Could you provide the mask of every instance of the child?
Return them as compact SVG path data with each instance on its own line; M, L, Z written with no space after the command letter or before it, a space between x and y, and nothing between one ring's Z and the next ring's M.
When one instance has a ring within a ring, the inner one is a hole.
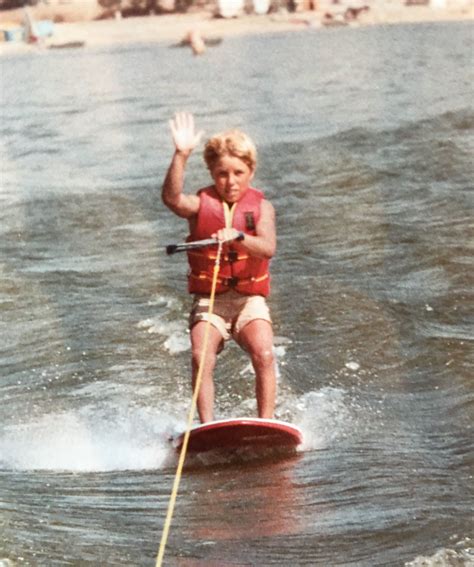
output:
M177 215L188 220L191 241L213 237L224 243L209 334L200 390L197 401L199 416L202 423L213 420L214 391L213 374L217 356L226 340L232 338L249 353L256 376L256 394L259 418L274 418L276 382L273 348L273 333L270 315L265 299L270 290L269 261L276 249L275 212L261 192L249 186L256 168L256 149L249 137L237 130L215 135L205 145L204 156L213 184L193 194L183 194L185 166L190 155L201 140L202 132L196 133L193 115L186 113L177 113L170 125L175 151L162 188L162 199L166 206ZM193 388L199 367L205 332L216 250L215 246L188 252L189 270L188 289L195 296L190 317L192 353Z

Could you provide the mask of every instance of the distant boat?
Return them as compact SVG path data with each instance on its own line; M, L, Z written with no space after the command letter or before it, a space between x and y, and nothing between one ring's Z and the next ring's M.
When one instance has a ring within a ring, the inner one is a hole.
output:
M45 38L50 37L54 34L54 23L50 20L45 20L35 21L26 5L23 10L24 40L28 43L35 43Z
M24 40L28 43L40 43L41 46L50 49L59 49L80 48L85 45L85 41L72 41L60 43L48 43L48 44L41 41L45 38L54 36L54 25L52 21L46 20L35 21L27 7L25 5L24 10Z

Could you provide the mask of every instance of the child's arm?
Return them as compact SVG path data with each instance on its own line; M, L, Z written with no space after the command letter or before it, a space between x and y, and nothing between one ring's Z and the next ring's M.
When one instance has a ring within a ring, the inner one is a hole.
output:
M199 142L202 136L202 132L195 134L194 119L192 115L187 113L177 113L174 119L170 121L170 127L175 147L175 151L162 187L162 199L165 205L177 215L184 218L189 218L197 213L199 208L199 197L196 195L187 195L183 193L184 183L184 173L187 161L190 155Z

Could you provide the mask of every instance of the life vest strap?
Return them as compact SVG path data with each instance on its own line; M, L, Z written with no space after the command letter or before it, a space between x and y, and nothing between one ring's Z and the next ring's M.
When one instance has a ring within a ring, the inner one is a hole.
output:
M222 254L222 260L220 261L226 262L233 263L237 261L243 261L248 259L249 255L245 253L241 253L236 250L230 250ZM205 253L197 251L188 251L188 256L194 256L208 259L212 261L216 259L217 255L210 251Z
M259 277L243 278L234 277L224 278L218 277L216 282L220 285L231 288L235 288L239 285L247 285L249 284L263 281L269 277L268 273L263 275ZM212 278L206 272L202 272L198 274L191 272L189 275L190 277L201 280L211 280Z

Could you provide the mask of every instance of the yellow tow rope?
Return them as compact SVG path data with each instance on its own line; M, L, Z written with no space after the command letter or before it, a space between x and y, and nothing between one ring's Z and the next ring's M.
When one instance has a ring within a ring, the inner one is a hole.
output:
M203 346L196 378L192 400L187 422L187 425L180 453L169 503L156 563L156 567L161 567L164 555L176 500L185 459L191 430L197 405L197 400L201 384L211 324L210 321L213 310L215 294L220 266L220 260L222 249L222 243L219 241L217 254L214 266L212 284L208 311L208 315L203 342Z

